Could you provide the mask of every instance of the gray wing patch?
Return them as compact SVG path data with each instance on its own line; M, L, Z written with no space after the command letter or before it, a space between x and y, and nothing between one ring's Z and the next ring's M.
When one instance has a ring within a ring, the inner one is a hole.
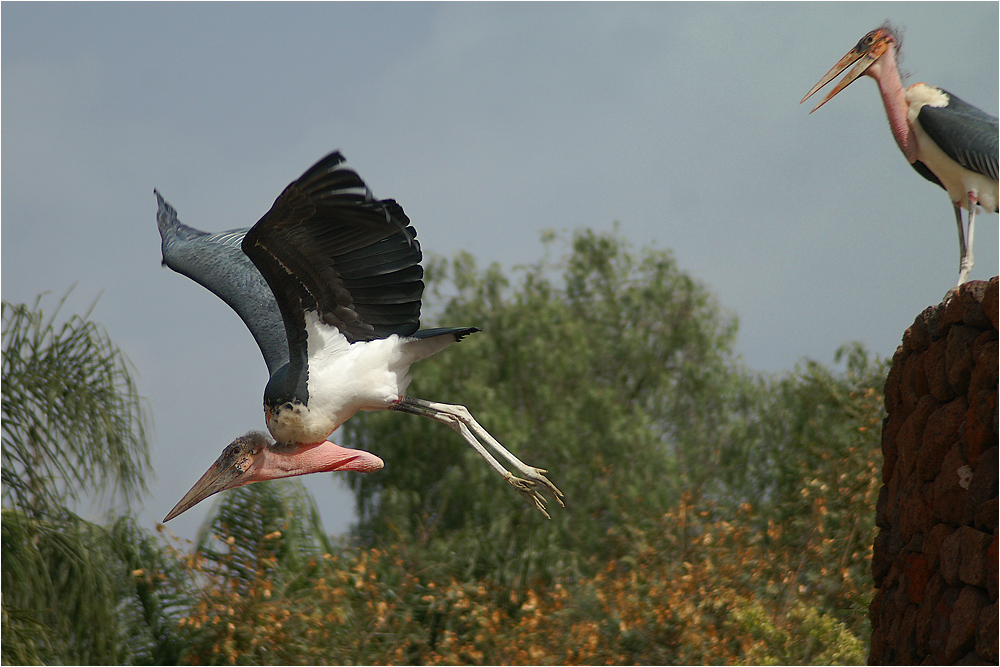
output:
M263 277L240 247L247 229L210 234L196 230L180 223L173 208L157 193L159 208L157 219L162 241L161 249L164 263L173 270L194 280L218 296L238 314L250 331L261 351L270 374L288 362L288 348L284 325L274 296Z

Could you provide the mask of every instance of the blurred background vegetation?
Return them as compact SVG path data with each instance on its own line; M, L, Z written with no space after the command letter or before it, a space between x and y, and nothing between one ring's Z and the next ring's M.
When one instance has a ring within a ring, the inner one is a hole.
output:
M146 422L126 361L98 325L75 315L59 328L35 306L3 304L2 660L11 663L264 664L280 663L537 664L864 663L868 654L871 550L881 457L882 388L888 365L854 344L835 351L831 366L806 359L790 372L768 376L745 368L733 350L738 321L704 287L679 270L670 252L631 248L620 236L581 231L569 237L545 235L546 259L506 275L496 265L482 269L467 255L427 262L424 327L442 323L479 326L485 331L418 365L410 392L468 406L480 422L520 458L546 468L567 499L548 521L508 488L454 433L431 421L381 413L358 415L346 424L338 441L378 452L388 464L377 474L350 476L360 519L351 534L334 539L324 532L311 497L297 481L259 483L222 494L195 545L138 528L127 507L142 496L148 468ZM81 520L68 509L84 494L96 494L125 507L101 526Z

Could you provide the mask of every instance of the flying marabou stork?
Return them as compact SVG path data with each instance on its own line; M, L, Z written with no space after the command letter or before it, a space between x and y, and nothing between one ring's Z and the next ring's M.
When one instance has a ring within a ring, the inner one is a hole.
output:
M156 192L163 264L203 285L230 305L248 326L263 355L270 377L264 392L264 411L273 442L262 432L252 432L233 441L163 520L168 521L207 497L220 491L259 481L334 470L369 472L383 468L383 460L369 452L340 447L326 438L359 410L394 410L432 418L454 428L515 488L547 516L542 490L562 505L561 493L544 475L547 471L524 464L492 437L463 406L431 402L405 395L410 365L477 331L474 326L418 330L423 286L420 248L407 216L394 200L376 200L358 174L343 165L344 158L336 151L321 160L285 189L267 213L252 228L211 234L180 224L174 209ZM488 446L523 477L516 477L487 452Z
M810 113L821 106L863 74L873 77L878 85L894 137L903 154L920 175L946 190L953 204L957 223L960 249L959 285L966 281L973 264L973 237L977 205L994 214L998 209L998 119L941 89L920 82L903 89L896 59L900 41L896 32L888 23L866 34L805 96L803 102L855 62L855 66ZM967 209L968 227L967 244L961 213L962 208Z

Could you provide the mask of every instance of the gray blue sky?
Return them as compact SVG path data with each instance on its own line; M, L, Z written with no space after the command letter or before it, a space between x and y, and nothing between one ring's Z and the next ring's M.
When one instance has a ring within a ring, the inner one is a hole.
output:
M527 4L167 3L113 4L2 3L2 293L7 301L28 302L47 290L49 308L75 283L66 312L82 312L103 291L93 315L133 361L153 418L154 482L139 519L152 528L235 436L264 425L260 404L267 371L248 332L228 307L195 283L160 266L154 186L177 208L182 222L211 232L252 225L287 184L329 151L340 148L378 196L398 199L412 220L426 253L471 252L483 266L496 260L507 269L540 259L542 229L619 228L634 245L671 248L681 267L706 284L741 321L737 349L750 369L788 371L804 356L829 364L838 345L857 339L882 356L891 355L914 316L943 297L957 278L958 250L952 209L945 194L909 168L891 137L874 80L861 79L812 116L799 99L861 36L888 18L905 29L902 64L908 83L922 81L943 87L996 116L998 109L998 3ZM328 531L340 531L352 517L351 501L326 474L304 479L318 499ZM976 231L974 280L998 274L998 218L983 214ZM169 524L178 535L191 537L212 503L204 503ZM468 446L444 426L439 437Z

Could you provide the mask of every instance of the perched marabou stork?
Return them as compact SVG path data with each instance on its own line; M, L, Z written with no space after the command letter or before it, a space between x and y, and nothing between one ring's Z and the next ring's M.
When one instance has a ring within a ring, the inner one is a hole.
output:
M257 481L335 470L370 472L383 468L383 460L368 452L340 447L326 439L358 410L394 410L432 418L453 427L515 488L547 516L542 490L562 505L561 492L544 476L545 470L525 465L482 428L465 407L425 401L406 395L410 365L479 330L473 326L418 330L423 287L420 248L407 216L394 200L376 200L356 172L344 166L341 154L332 152L285 189L268 212L252 228L210 235L179 223L175 210L156 192L163 263L203 285L230 305L248 326L265 359L270 376L264 392L264 413L273 441L260 431L235 439L163 520L170 520L212 494ZM488 446L523 477L515 477L486 450Z
M960 251L959 285L966 281L973 264L973 238L977 205L994 214L998 209L998 119L943 90L919 82L903 90L896 58L900 42L897 32L887 23L865 35L805 96L803 102L855 62L855 66L810 113L817 109L863 74L873 77L878 85L894 137L905 157L922 176L946 190L953 204L958 228ZM963 229L961 208L968 210L967 239Z

